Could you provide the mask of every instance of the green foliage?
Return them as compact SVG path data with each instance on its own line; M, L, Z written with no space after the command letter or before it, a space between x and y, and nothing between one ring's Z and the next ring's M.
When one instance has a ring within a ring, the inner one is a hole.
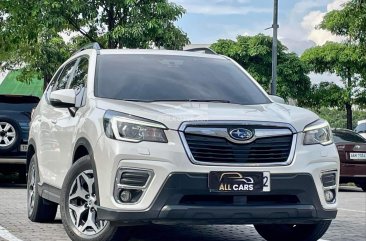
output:
M110 48L148 48L152 46L163 47L170 49L180 49L189 42L186 34L173 24L186 12L183 8L167 0L152 0L148 1L130 0L42 0L42 9L48 16L52 16L52 19L46 22L51 26L56 26L58 31L67 30L80 32L83 35L90 41L100 43L104 46Z
M0 0L0 69L11 69L24 68L18 77L20 81L28 82L35 76L42 78L48 83L59 65L68 58L70 54L84 44L90 42L99 42L102 46L110 48L137 48L164 47L168 49L180 49L189 42L187 35L173 24L186 12L183 8L166 0L141 1L137 0L26 0ZM65 42L59 33L76 33L80 34L69 42Z
M352 125L352 107L355 103L361 107L366 107L366 57L365 53L366 47L366 1L362 0L351 0L346 3L342 9L332 11L326 14L322 22L319 27L329 31L336 35L343 36L345 41L342 43L337 43L329 42L322 46L318 46L305 51L301 58L308 66L310 70L319 73L329 72L334 73L340 77L344 84L345 88L332 88L328 97L325 91L320 88L316 89L313 98L319 99L320 93L324 91L324 101L318 102L325 106L336 106L339 108L345 107L347 111L347 127L351 129Z
M268 91L270 86L271 78L272 54L272 38L262 34L254 36L238 36L236 41L230 40L219 40L210 47L218 53L229 56L236 61L242 66ZM310 79L306 74L307 70L305 65L300 60L298 56L294 53L289 53L284 45L279 41L278 48L278 93L281 97L297 99L299 102L305 101L307 95L310 89Z
M321 109L323 107L327 107L340 108L344 106L344 100L347 95L347 93L344 89L333 83L325 82L321 82L320 84L316 84L311 87L311 90L308 98L301 103L301 105L306 107L310 107L317 110Z
M302 61L307 64L309 69L316 73L323 73L328 72L333 73L340 77L344 84L345 88L332 88L331 90L332 96L340 99L330 102L324 101L325 106L334 106L333 104L337 102L338 103L337 107L343 107L345 103L354 104L352 103L362 104L365 94L365 87L366 89L365 81L360 74L366 69L366 59L363 53L357 45L352 44L328 42L322 46L316 46L305 51L301 57ZM324 98L329 100L329 96L326 96L326 91L321 91L315 91L315 93L324 92ZM334 91L338 92L338 94L334 94ZM322 87L326 87L324 83Z
M366 48L366 0L351 0L346 3L342 9L338 10L334 10L328 13L324 18L320 26L322 29L326 29L330 31L334 34L346 37L353 42L359 43L364 48Z
M334 128L347 128L347 124L346 111L333 108L332 108L323 107L319 109L311 109L316 113L322 118L328 121L329 122L331 127ZM353 117L352 129L353 129L357 126L357 122L366 118L366 111L358 110L357 110L353 112L354 118Z

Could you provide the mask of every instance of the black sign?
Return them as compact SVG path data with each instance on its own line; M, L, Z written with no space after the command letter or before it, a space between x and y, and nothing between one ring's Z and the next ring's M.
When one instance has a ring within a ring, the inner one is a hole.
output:
M211 191L220 192L263 192L263 186L269 181L267 176L264 177L263 172L209 172L209 181L208 186Z

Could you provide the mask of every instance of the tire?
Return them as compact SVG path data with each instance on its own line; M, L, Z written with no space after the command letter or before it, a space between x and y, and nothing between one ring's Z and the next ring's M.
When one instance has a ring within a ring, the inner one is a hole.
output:
M262 237L268 241L316 241L324 235L328 229L332 221L325 220L319 222L315 224L301 224L297 225L279 224L267 225L269 224L259 225L254 225L256 230Z
M10 152L19 146L21 139L21 129L18 123L11 119L5 118L1 118L0 121L0 153Z
M60 202L61 216L64 227L71 240L76 241L111 241L117 240L121 241L129 239L129 232L128 228L120 228L112 225L108 221L97 220L97 208L93 205L98 205L98 198L95 194L94 174L91 164L90 156L85 156L76 161L67 174L62 189Z
M33 156L29 166L27 186L27 203L28 217L31 221L44 223L45 222L50 222L54 221L57 211L58 205L41 197L39 194L39 191L37 183L39 182L39 174L38 167L35 154Z

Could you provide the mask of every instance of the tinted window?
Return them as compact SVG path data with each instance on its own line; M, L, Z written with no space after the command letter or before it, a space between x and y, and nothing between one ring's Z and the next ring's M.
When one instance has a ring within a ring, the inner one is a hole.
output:
M363 124L358 125L355 130L357 133L366 133L366 123L361 123Z
M366 140L362 137L359 135L355 133L343 131L334 131L333 134L333 136L335 143L349 142L358 143L366 143Z
M62 72L63 68L60 68L56 73L51 80L49 85L48 88L47 88L45 93L46 101L49 102L49 96L51 92L54 88L55 84L56 84L58 79Z
M62 74L61 74L55 87L54 86L54 90L56 90L65 89L72 76L73 71L73 67L74 67L76 61L72 61L71 63L67 64L63 70Z
M4 95L0 95L0 111L16 111L29 112L37 105L39 101L39 97L27 96L16 96Z
M71 83L69 88L72 89L80 89L86 86L87 77L88 71L88 59L84 57L83 56L80 60L78 65L75 71L74 77Z
M96 92L96 96L106 98L126 100L156 101L200 100L204 101L217 100L230 101L231 103L246 104L259 104L270 103L267 97L260 90L249 78L248 76L229 60L223 59L195 57L157 55L100 55L98 58Z

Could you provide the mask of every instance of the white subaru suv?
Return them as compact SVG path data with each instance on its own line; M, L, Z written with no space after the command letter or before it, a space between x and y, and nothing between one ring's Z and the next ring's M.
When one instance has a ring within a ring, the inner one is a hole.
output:
M318 240L326 231L337 213L337 190L339 175L339 160L328 123L308 110L274 102L248 73L230 58L221 55L182 51L148 50L101 50L96 43L77 52L58 69L32 116L27 159L28 177L28 213L30 220L37 222L48 222L54 219L59 204L64 226L71 240L127 240L130 226L149 224L253 224L261 236L268 240L290 240L305 241Z

